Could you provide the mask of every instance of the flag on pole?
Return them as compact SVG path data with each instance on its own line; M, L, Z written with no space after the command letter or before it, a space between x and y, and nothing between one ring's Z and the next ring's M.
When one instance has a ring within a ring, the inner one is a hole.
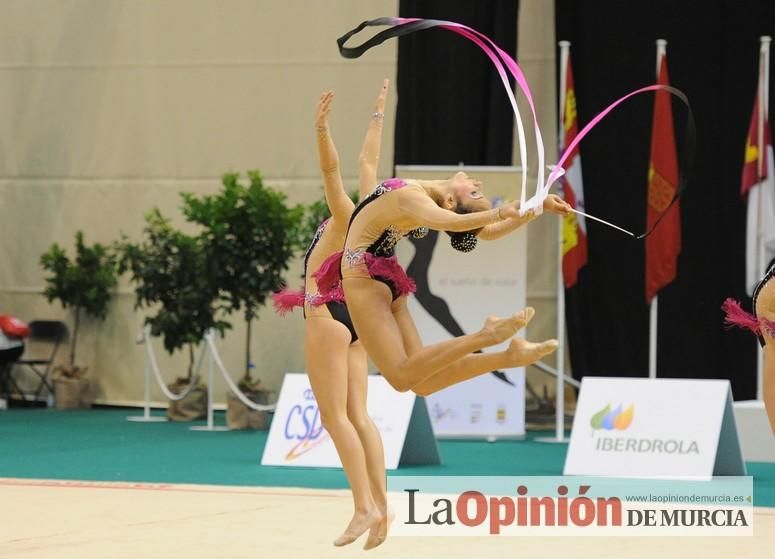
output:
M675 279L677 271L677 258L681 248L681 228L679 203L670 204L676 193L679 180L678 166L670 95L662 90L655 93L652 132L650 162L648 179L647 230L651 228L658 218L667 210L667 212L651 235L646 238L646 300L649 304L661 289ZM658 85L669 85L669 80L666 58L664 54L659 64Z
M587 236L584 216L572 213L563 218L562 239L562 269L565 288L569 288L576 284L579 270L587 263ZM560 155L576 136L578 131L575 90L569 54L565 61L566 67L560 69L564 79L561 93L562 105L560 118L559 143ZM562 187L564 200L572 207L584 211L584 201L580 155L578 144L567 159L566 172L560 180Z
M762 88L758 87L745 148L745 156L741 184L741 195L747 198L746 263L746 290L751 296L756 285L765 272L765 267L775 256L775 164L773 160L773 149L770 126L761 96ZM760 121L762 125L760 134Z

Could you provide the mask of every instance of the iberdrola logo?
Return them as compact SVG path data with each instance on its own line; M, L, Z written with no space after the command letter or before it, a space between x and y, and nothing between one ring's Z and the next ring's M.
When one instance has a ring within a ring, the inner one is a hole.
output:
M634 414L634 405L631 405L624 411L621 404L612 411L609 403L606 407L592 416L590 423L594 430L602 429L609 430L624 430L628 428L632 422Z

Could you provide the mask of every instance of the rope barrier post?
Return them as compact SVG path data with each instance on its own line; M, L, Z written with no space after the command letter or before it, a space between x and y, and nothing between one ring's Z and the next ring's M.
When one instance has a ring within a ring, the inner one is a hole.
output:
M226 369L219 355L212 336L207 339L208 349L228 388L245 406L252 410L259 411L275 411L276 404L258 404L252 401L240 390L239 386L235 383Z
M208 361L208 384L207 391L208 395L207 412L207 425L201 426L192 426L189 430L214 432L219 431L226 431L231 430L226 426L218 426L214 425L213 391L215 376L215 371L212 346L213 330L208 330L203 341Z
M569 441L565 438L565 355L565 288L562 270L562 258L563 222L561 218L558 222L559 237L558 248L558 259L559 271L557 279L557 337L559 344L557 355L556 383L555 410L556 419L555 424L555 437L537 437L535 441L546 443L565 443Z
M125 420L135 422L147 422L151 423L166 422L169 420L164 416L152 416L150 412L151 365L150 363L147 349L146 348L144 363L144 413L140 416L127 416ZM137 344L145 344L149 343L150 335L149 326L146 325L143 330L138 336L136 340Z

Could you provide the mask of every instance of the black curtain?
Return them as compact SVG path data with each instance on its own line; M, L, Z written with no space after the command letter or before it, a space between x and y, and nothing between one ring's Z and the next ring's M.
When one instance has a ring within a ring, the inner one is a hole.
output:
M432 29L399 38L397 85L398 97L395 136L395 164L478 165L510 165L512 157L512 130L514 123L513 113L502 84L489 59L474 43L447 30ZM511 56L516 55L518 2L514 0L475 2L468 0L400 0L399 16L449 20L468 25L487 35Z
M775 2L771 0L720 0L625 2L618 0L587 2L556 0L556 39L570 41L579 119L582 126L612 101L635 88L655 82L656 60L655 39L667 39L667 59L672 85L688 94L697 121L698 149L688 188L681 200L682 242L677 279L659 294L658 374L663 377L713 378L730 379L736 400L755 397L756 340L748 332L724 330L720 305L728 295L741 299L751 308L744 289L745 205L739 192L745 142L755 94L758 71L759 36L775 32ZM649 313L644 294L645 244L588 221L589 260L576 287L568 291L568 324L573 375L647 376ZM653 96L647 94L616 111L580 144L587 212L637 231L645 229L647 177ZM686 114L679 103L673 104L679 148Z

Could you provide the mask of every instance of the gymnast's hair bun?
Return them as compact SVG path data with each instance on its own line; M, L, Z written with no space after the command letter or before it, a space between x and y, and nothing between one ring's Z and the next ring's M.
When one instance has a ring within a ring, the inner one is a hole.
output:
M471 252L477 246L477 236L471 232L454 232L450 234L450 242L452 247L457 250L463 252Z

